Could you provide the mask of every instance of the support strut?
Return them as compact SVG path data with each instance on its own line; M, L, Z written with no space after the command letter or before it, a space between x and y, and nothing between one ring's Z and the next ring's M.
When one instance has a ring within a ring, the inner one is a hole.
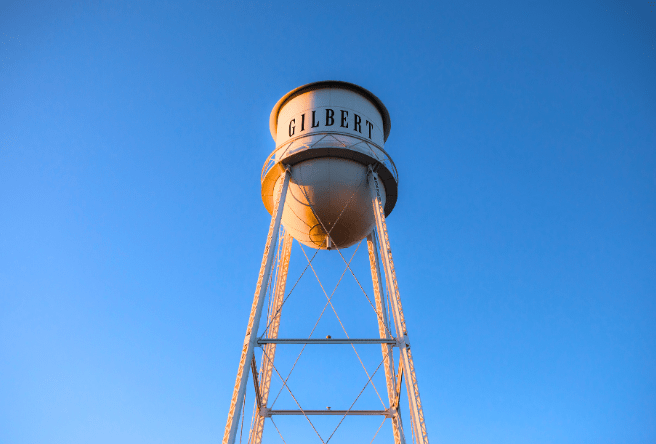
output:
M379 333L381 340L390 339L390 333L387 327L387 314L384 301L384 295L382 283L377 249L375 239L375 234L373 231L367 237L367 241L370 265L374 291L378 321ZM392 422L395 444L405 444L405 440L403 430L400 414L398 412L398 406L394 405L398 396L395 382L393 352L392 344L386 343L381 343L381 350L385 360L384 367L390 410L394 409L394 413L392 416Z
M396 276L392 257L392 253L386 226L385 217L381 200L381 185L377 174L370 165L368 177L372 203L376 224L376 228L389 296L391 300L391 306L399 342L400 356L403 367L411 417L415 432L417 444L429 444L426 428L410 346L400 298Z
M290 171L287 167L282 179L282 185L275 196L272 216L254 297L240 360L222 444L234 444L236 436L248 379L248 366L252 359L263 306L273 263L275 248L280 227L281 220L290 177Z
M261 414L266 410L269 394L273 368L273 363L276 351L276 339L278 335L280 323L282 305L284 300L288 270L293 238L289 233L285 233L283 246L278 263L278 271L275 286L274 299L268 321L268 338L258 340L258 345L262 344L262 341L270 341L264 343L263 347L264 355L267 358L262 359L260 394L261 404L257 406L258 413L254 419L253 425L250 434L249 443L254 444L261 444L265 417Z

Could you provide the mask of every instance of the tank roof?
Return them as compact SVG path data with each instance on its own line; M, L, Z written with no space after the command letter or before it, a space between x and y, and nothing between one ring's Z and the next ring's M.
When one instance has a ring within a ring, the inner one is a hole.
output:
M310 83L296 88L285 95L277 102L272 111L270 117L270 132L275 141L277 134L277 121L280 110L286 102L299 95L306 92L320 89L333 88L346 89L358 93L373 103L381 114L383 121L384 140L386 141L389 135L391 128L391 120L387 109L380 99L368 90L355 84L343 81L329 80Z

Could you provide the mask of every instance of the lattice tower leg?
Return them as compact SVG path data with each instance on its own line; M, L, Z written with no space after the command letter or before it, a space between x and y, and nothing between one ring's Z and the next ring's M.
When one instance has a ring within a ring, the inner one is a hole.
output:
M266 244L259 274L240 360L222 444L234 444L237 434L243 401L245 394L248 380L249 368L253 355L254 348L257 340L257 333L270 275L272 267L281 220L290 177L290 172L288 167L282 177L283 182L274 199L274 206Z
M390 339L392 333L388 330L387 323L387 313L384 301L384 295L374 231L367 236L367 242L372 279L378 320L379 334L381 338ZM393 348L392 344L381 344L382 354L386 361L384 367L390 410L394 411L392 418L392 422L395 444L405 444L405 440L400 415L396 404L398 397L396 390L395 371L394 367Z
M381 188L377 173L369 166L369 184L379 243L389 296L391 300L391 307L397 332L400 352L400 357L403 367L411 417L414 427L417 444L428 444L428 440L416 375L400 298L392 257L391 247L386 227L385 218L380 196Z
M293 238L289 233L285 233L282 251L278 263L278 272L275 286L274 299L268 319L268 323L267 338L274 339L278 337L280 322L282 304L284 300L288 270ZM261 366L260 379L261 407L266 409L269 395L274 360L276 349L276 343L269 343L263 345L264 352ZM249 443L254 444L261 444L265 418L262 414L263 412L258 411L253 424L249 439Z

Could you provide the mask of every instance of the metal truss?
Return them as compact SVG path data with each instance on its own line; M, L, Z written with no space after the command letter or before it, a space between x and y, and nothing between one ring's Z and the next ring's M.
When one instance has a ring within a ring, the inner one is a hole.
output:
M274 257L276 243L279 230L290 177L290 170L286 169L282 181L282 185L279 189L274 201L274 210L269 229L253 302L245 337L240 360L223 439L223 444L233 444L235 440L247 385L248 373L246 367L253 358L253 353L257 338L258 329Z
M371 416L380 415L390 417L392 413L388 410L322 410L307 410L265 410L262 414L268 417L275 415L318 415L322 416L325 415L348 416Z
M290 177L289 166L283 177L283 183L274 197L274 208L244 343L222 444L235 444L246 391L250 364L255 391L255 402L248 442L252 444L261 444L265 420L269 418L281 438L285 442L272 416L304 416L312 427L322 443L327 444L346 416L384 416L383 421L376 432L376 437L385 420L391 420L395 444L407 444L400 412L400 401L402 386L406 388L409 406L412 434L416 444L428 444L428 440L411 350L402 308L380 194L381 190L380 178L370 165L367 182L371 195L372 207L376 223L374 231L367 236L367 242L375 303L375 307L342 253L336 248L346 265L345 273L349 269L377 315L379 338L350 338L343 326L345 338L311 338L312 334L307 338L278 338L282 307L289 296L285 297L287 277L293 237L286 233L282 241L274 274L272 271L281 218ZM307 345L351 345L369 379L348 409L337 409L313 410L303 409L287 384L288 374L285 379L275 367L274 361L277 345L302 344L303 348L292 367L291 373ZM381 399L384 408L379 410L357 410L352 408L369 383L378 393L372 379L381 366L384 370L387 392L387 404ZM277 396L269 403L271 380L274 371L282 382L281 390L286 389L297 404L298 409L273 409ZM366 344L380 345L383 359L372 375L367 371L354 346ZM342 419L327 440L323 440L309 416L341 416ZM266 327L261 338L257 336L264 301L269 283L272 287ZM311 268L328 300L312 331L328 306L337 314L331 302L332 295L326 292L312 264L313 256L311 260L300 245L309 264L302 273ZM262 347L262 361L258 372L253 347ZM398 371L395 371L393 348L399 348Z
M386 361L384 367L386 383L389 401L389 411L394 412L391 414L395 444L405 444L405 439L397 401L400 395L395 382L393 350L391 344L397 345L396 339L390 338L390 332L387 326L388 321L386 308L384 302L384 295L377 250L375 240L375 234L373 231L367 238L370 265L376 305L376 309L379 314L378 318L379 334L381 339L387 342L381 342L381 348L383 356ZM387 341L392 339L393 343Z
M271 379L273 368L273 360L275 356L277 342L261 342L264 341L274 341L277 337L280 324L281 311L285 293L286 283L293 238L287 233L286 233L278 264L278 272L275 286L274 299L269 315L267 332L270 338L264 339L258 339L257 344L263 347L263 354L271 359L263 359L260 375L261 385L256 384L255 387L257 407L258 412L263 411L268 401ZM265 416L258 414L254 419L249 438L249 442L255 444L261 443L264 425ZM255 382L257 373L254 369L254 380Z
M259 339L257 342L258 345L267 344L387 344L396 345L396 340L392 338L370 339L358 339L354 338L334 339L309 338L305 339Z
M394 319L400 351L400 355L405 375L406 387L413 427L417 444L429 444L426 428L410 346L407 330L404 318L392 256L392 252L387 230L380 192L381 188L377 173L369 166L369 186L371 194L373 209L376 221L376 226L386 281Z

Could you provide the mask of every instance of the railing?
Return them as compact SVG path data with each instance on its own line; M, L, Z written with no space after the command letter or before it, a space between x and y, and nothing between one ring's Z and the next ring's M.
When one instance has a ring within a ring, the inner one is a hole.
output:
M331 133L322 133L299 137L281 146L272 152L265 161L261 175L261 181L263 182L268 172L281 160L299 152L314 149L315 146L321 143L321 148L334 141L334 148L340 148L359 152L368 156L374 159L380 164L384 165L392 174L398 184L398 173L395 165L388 153L382 148L364 139L349 134Z

